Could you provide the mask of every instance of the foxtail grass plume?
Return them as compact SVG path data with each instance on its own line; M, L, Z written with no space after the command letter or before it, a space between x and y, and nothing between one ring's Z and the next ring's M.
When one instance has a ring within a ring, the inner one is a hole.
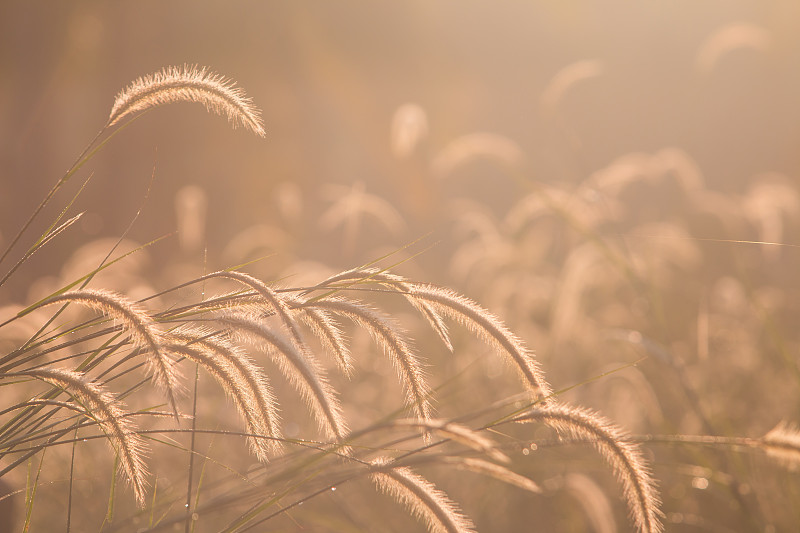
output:
M446 325L443 320L431 305L410 296L410 285L406 279L401 276L374 268L358 268L342 272L329 278L318 284L319 288L328 287L332 285L350 281L353 283L372 282L378 283L398 290L405 295L410 304L425 316L431 326L445 344L449 351L453 352L453 347L448 334Z
M631 186L642 183L655 184L669 180L674 181L685 196L690 197L706 189L705 179L697 162L684 150L674 147L666 147L652 153L644 152L631 152L618 157L605 167L592 173L582 184L581 188L584 192L593 191L600 192L607 201L618 201L619 196Z
M256 317L240 314L227 314L217 318L220 324L230 329L231 336L238 340L251 342L264 351L277 355L276 362L284 375L303 396L318 422L320 429L329 437L342 441L347 433L346 423L342 415L342 409L335 391L327 380L323 370L310 352L300 350L295 343L289 342L280 335L266 326Z
M513 421L520 422L536 421L545 423L563 434L582 441L588 440L612 468L623 488L623 493L628 506L631 518L641 533L660 533L663 529L661 522L660 500L653 480L637 445L628 440L621 430L600 416L588 410L570 406L552 404L541 408L534 408L514 418Z
M535 398L540 398L548 403L551 390L538 363L520 339L515 335L496 317L473 301L450 290L431 285L414 283L409 295L428 303L438 312L461 323L508 356L518 371L522 379Z
M474 526L471 522L448 496L429 482L408 468L395 466L388 459L378 459L372 462L372 469L371 478L381 491L391 496L408 508L414 516L425 522L430 532L435 533L465 533L474 532Z
M212 335L208 330L197 328L182 328L170 334L171 339L178 342L166 345L169 350L201 365L214 377L236 405L246 424L251 452L262 462L267 460L270 454L280 452L280 431L275 398L262 372L243 352L238 346Z
M181 391L180 376L168 354L161 344L161 333L150 316L138 306L126 298L110 291L91 289L82 289L55 295L43 301L39 306L44 306L61 303L75 303L93 309L121 322L125 331L130 335L135 346L143 350L148 359L148 366L153 376L153 382L166 392L171 407L177 416L178 412L176 398L176 394Z
M254 277L244 273L235 271L220 271L204 276L208 278L225 278L238 281L248 287L254 289L265 302L269 304L280 319L282 323L291 337L292 341L299 350L306 353L308 350L303 340L298 323L293 318L287 301L273 289L260 280Z
M368 306L362 303L338 298L329 298L318 300L311 300L303 306L331 312L345 316L358 325L366 329L389 357L396 369L403 383L406 394L406 402L413 407L416 416L423 420L430 420L432 408L429 401L430 391L420 361L400 332L400 328Z
M354 250L360 232L367 217L378 223L390 234L395 237L401 236L406 229L407 225L402 215L390 202L379 196L367 192L365 182L356 180L351 187L331 186L327 187L333 200L332 204L327 210L320 214L318 224L323 231L331 231L342 226L345 250Z
M233 343L228 335L212 335L204 328L195 327L176 330L170 333L170 337L181 339L184 343L199 347L212 353L214 357L220 359L234 371L234 382L239 389L249 389L250 400L247 405L248 410L252 411L255 418L260 421L270 439L255 439L251 443L255 453L259 458L263 457L264 450L277 454L281 451L281 444L280 417L278 413L277 402L267 377L259 366L245 353L243 348Z
M40 368L17 373L20 376L29 376L46 382L63 389L84 406L87 415L95 420L106 435L110 444L118 456L120 469L130 483L139 506L144 507L147 474L144 457L145 443L138 434L135 427L126 416L117 399L110 393L105 391L99 384L89 381L83 374L69 370L54 368Z
M464 135L450 142L434 159L431 164L432 174L439 179L444 179L448 177L459 167L476 159L488 159L496 162L510 169L517 169L525 160L524 152L516 142L506 137L494 133L478 132Z
M184 101L202 103L208 111L221 115L225 114L234 127L241 126L264 138L265 132L260 112L241 88L237 87L234 82L203 67L185 65L181 67L170 66L159 71L139 78L119 93L115 100L106 126L113 126L125 118L160 105Z
M338 323L335 321L330 312L319 309L315 309L306 307L299 318L312 330L326 350L334 355L339 368L346 376L350 377L354 370L352 355L348 347L343 333ZM300 305L299 301L294 305Z

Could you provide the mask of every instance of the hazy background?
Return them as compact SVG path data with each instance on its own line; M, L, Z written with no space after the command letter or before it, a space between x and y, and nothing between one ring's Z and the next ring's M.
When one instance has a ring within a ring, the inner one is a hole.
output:
M205 240L213 267L228 266L222 251L235 235L256 224L266 224L289 235L280 245L294 256L348 267L361 262L376 244L399 245L434 230L436 239L450 239L433 210L441 207L439 189L423 167L454 138L476 132L492 132L515 141L523 152L529 177L548 183L576 183L626 153L675 146L694 158L709 184L724 191L740 191L755 173L777 170L795 180L800 166L800 5L793 1L561 2L434 2L372 3L200 2L0 2L0 233L7 239L105 121L116 93L133 79L168 65L203 64L238 81L262 110L268 134L265 140L237 131L193 105L181 104L150 114L122 133L74 180L95 174L77 209L88 211L81 229L51 248L56 259L81 240L120 235L141 203L154 167L153 191L131 235L139 243L176 229L175 194L185 185L199 185L209 198ZM358 183L390 202L407 221L402 234L377 233L365 247L342 246L342 231L323 232L317 220L338 193L328 185ZM390 124L396 108L411 101L427 112L428 134L419 150L421 163L400 162L390 151ZM520 193L495 165L478 163L456 187L471 187L486 204ZM572 85L559 99L556 118L543 109L542 95L560 69L579 61L593 61L594 75ZM747 28L705 66L700 56L710 37L732 24ZM43 258L8 289L15 299L25 298L24 283L55 266ZM287 197L294 203L294 218L280 214ZM177 247L175 241L152 250L155 257Z

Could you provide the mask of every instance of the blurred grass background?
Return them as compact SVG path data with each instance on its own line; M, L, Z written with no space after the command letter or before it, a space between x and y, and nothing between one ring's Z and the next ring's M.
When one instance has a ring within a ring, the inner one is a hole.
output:
M710 186L726 191L741 191L750 177L765 170L798 175L800 131L800 42L800 9L795 2L568 3L558 2L416 2L369 4L345 2L296 5L279 2L141 2L135 3L5 1L0 3L0 150L4 191L0 198L0 227L7 236L104 122L115 93L135 77L171 64L204 64L239 81L262 109L269 133L267 142L229 131L225 124L184 105L145 117L97 159L94 179L81 207L90 210L83 228L87 237L118 236L140 203L153 166L157 175L146 215L137 224L132 236L144 241L176 225L174 197L187 184L200 185L210 198L206 239L212 259L243 228L263 223L305 236L293 245L302 256L346 266L357 260L315 238L315 225L278 219L275 202L282 183L298 188L308 214L325 210L324 186L364 181L368 191L385 197L407 215L410 238L432 229L431 204L410 188L414 172L391 156L389 134L393 111L406 102L418 103L428 114L429 132L425 148L434 155L457 136L483 130L512 138L524 151L531 179L575 184L622 154L678 145L696 160ZM761 27L769 39L763 49L744 43L733 47L706 72L697 67L701 48L715 32L734 23ZM572 87L561 102L557 121L541 110L542 93L560 69L581 60L597 61L600 74ZM474 171L496 196L515 188L488 165ZM30 269L13 290L15 299L24 297L24 284L40 274Z

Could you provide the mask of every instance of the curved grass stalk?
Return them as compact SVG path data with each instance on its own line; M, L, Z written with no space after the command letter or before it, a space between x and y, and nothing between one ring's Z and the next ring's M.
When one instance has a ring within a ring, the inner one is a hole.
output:
M237 281L254 290L272 307L279 317L284 326L289 333L293 342L299 350L306 352L307 350L301 336L300 329L297 323L291 316L291 311L289 306L285 300L273 289L260 280L254 277L244 273L236 271L219 271L203 277L210 279L218 277Z

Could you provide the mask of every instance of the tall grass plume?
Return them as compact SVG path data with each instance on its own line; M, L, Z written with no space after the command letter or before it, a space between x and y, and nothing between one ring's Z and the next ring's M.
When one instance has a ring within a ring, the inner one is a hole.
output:
M139 78L119 93L116 97L109 116L108 125L113 126L125 118L157 106L184 101L202 103L208 111L221 115L225 114L230 122L235 126L240 125L260 136L264 136L265 132L260 113L242 89L236 86L234 82L203 67L185 65L181 67L166 67L159 71Z

